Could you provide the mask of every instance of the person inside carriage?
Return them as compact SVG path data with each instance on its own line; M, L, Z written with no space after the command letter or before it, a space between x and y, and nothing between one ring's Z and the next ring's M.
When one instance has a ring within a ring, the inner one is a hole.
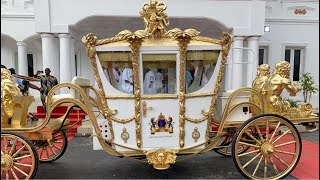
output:
M147 72L144 79L144 93L147 94L156 94L156 87L155 80L155 76L154 72L150 69L147 69Z
M156 74L155 75L155 79L156 93L162 93L163 83L163 78L164 80L163 75L161 72L161 69L158 69Z
M119 83L121 87L125 92L130 93L132 94L133 92L133 74L132 69L128 66L130 65L125 65L125 67L120 77L119 82L121 83Z

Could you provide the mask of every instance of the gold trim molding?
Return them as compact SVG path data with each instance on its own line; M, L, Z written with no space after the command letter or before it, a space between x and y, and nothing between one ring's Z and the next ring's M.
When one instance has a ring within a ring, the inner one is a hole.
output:
M146 156L148 160L148 163L152 165L155 169L162 170L168 169L170 166L170 164L175 164L177 155L175 154L179 152L179 150L164 149L161 149L157 150L143 151Z

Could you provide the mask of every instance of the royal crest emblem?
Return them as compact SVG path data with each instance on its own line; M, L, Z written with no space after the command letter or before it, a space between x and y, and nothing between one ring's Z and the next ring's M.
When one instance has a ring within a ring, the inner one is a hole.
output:
M150 131L151 129L151 134L155 134L157 132L166 132L173 133L173 121L172 117L167 118L169 119L168 121L162 113L159 114L161 115L159 115L157 120L154 119L156 118L151 118L151 126Z

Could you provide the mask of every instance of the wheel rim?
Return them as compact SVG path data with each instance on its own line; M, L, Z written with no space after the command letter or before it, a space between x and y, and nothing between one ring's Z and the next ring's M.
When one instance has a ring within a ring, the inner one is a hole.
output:
M26 141L19 137L12 134L1 134L1 179L28 179L32 177L35 170L36 164L36 160L34 152L33 153L32 148Z
M255 119L245 125L238 134L234 143L234 158L237 167L241 172L244 175L249 178L256 179L264 178L273 179L277 179L282 178L290 174L298 162L301 154L301 139L296 129L292 123L281 117L269 115L270 116L262 116ZM235 149L242 144L250 146L250 149L245 153L241 154ZM249 128L255 128L255 133ZM271 133L271 129L275 128ZM247 140L251 138L251 142Z
M66 144L66 136L64 132L62 131L56 132L58 133L53 134L53 137L49 142L45 141L36 142L35 145L38 153L39 159L42 162L50 162L55 160L59 158L64 151Z

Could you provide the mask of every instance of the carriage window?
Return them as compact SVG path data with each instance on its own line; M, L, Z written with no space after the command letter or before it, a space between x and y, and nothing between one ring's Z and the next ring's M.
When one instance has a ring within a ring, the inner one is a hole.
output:
M122 92L130 94L133 94L133 73L132 68L131 53L129 52L98 52L97 54L101 64L103 70L103 74L106 78L107 80L113 87Z
M191 93L196 91L200 89L206 85L212 76L219 56L219 52L220 51L216 50L214 51L187 51L186 76L185 74L186 86L186 91L187 93Z
M142 55L143 65L143 94L175 94L176 92L176 54L144 54Z

